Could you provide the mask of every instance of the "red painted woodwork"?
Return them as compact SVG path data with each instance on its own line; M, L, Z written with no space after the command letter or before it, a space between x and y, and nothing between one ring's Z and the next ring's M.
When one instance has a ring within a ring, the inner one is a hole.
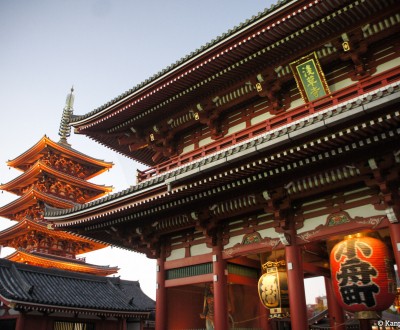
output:
M324 277L326 293L329 313L328 314L331 329L336 330L345 330L345 320L343 311L341 307L335 297L333 290L332 282L330 278L331 277Z
M259 306L259 323L262 329L265 330L272 330L272 325L270 320L269 319L269 310L265 308L263 304L260 301Z
M214 318L214 325L216 329L228 329L228 307L227 294L228 296L227 287L227 267L226 260L223 259L222 254L222 241L218 245L213 247L214 258L213 263L213 272L214 280L213 284L214 290Z
M142 171L138 172L138 183L147 180L155 176L196 160L197 159L234 145L242 141L244 141L261 134L291 123L303 117L306 117L352 98L363 95L376 89L383 87L400 79L400 66L392 70L363 79L351 86L341 89L330 94L315 101L307 103L296 108L273 117L239 132L219 139L214 142L198 148L193 151L174 157L167 161Z
M364 236L365 234L348 235L344 240L336 244L332 250L330 255L330 259L333 288L336 298L343 309L353 312L372 311L383 311L390 307L395 299L396 287L393 265L389 257L389 253L385 244L380 240L372 237Z
M390 167L398 168L398 160L393 161L393 151L385 141L398 143L398 112L396 107L400 67L395 61L399 46L395 37L398 26L389 22L392 8L386 0L382 4L385 12L360 16L366 8L345 2L346 14L338 14L339 2L322 3L318 1L304 3L312 7L313 15L296 13L297 26L290 27L281 21L271 32L263 33L261 47L266 50L265 56L247 60L258 50L256 33L227 57L218 51L238 41L231 37L221 41L216 48L205 49L199 56L183 62L179 70L167 70L156 80L151 80L139 89L105 105L104 110L80 119L74 125L78 131L130 157L154 167L138 172L138 189L123 201L109 200L101 210L90 206L82 212L88 220L80 221L82 213L66 218L55 215L69 226L94 237L110 239L108 232L116 231L113 242L152 256L153 247L166 242L166 251L177 251L182 260L162 261L162 271L157 277L157 329L182 329L205 328L199 316L203 308L205 283L213 283L216 330L228 329L229 296L227 286L233 291L236 305L233 316L236 321L255 320L246 324L238 322L237 327L256 327L267 328L266 309L262 309L257 294L256 271L247 276L226 273L226 264L239 257L260 261L262 254L285 249L292 330L305 330L308 326L303 277L312 274L328 274L327 261L332 237L368 229L379 231L387 237L388 222L384 213L388 198L383 185L398 186L397 181L377 183ZM327 53L320 60L333 93L317 100L299 105L299 95L291 74L285 71L287 64L311 50ZM213 261L213 274L186 276L169 280L165 279L165 270L201 264ZM372 211L370 217L349 218L347 222L322 222L327 215L361 208ZM332 282L327 283L331 325L341 330L337 323L343 323L343 312L333 296ZM360 43L354 40L354 31L365 33L369 48L362 60L356 50ZM291 5L270 13L273 21L283 18L292 21ZM220 161L211 157L228 148L233 148L240 154ZM264 135L271 140L267 147L250 149L251 141ZM316 38L321 28L330 27L318 25L328 17L333 30L324 37ZM223 234L226 246L216 245L209 254L215 232L220 230ZM347 34L353 48L344 56L339 40ZM276 236L289 229L292 243L287 246ZM263 89L274 93L256 93L254 79L265 81ZM209 58L215 69L205 62L200 77L196 62ZM207 76L210 82L187 93L181 92L201 82ZM258 233L259 241L244 243L244 236ZM236 34L243 40L251 35L249 26ZM262 29L270 25L266 17L257 22ZM253 86L238 96L231 95L245 86ZM96 232L89 230L100 222L105 226ZM400 237L393 235L392 246L397 246ZM285 53L296 42L299 48ZM250 268L259 270L260 265L248 264ZM385 27L372 32L378 23ZM221 71L228 66L233 69L226 73ZM127 221L133 212L137 218ZM271 62L263 61L269 57L276 59ZM292 34L300 28L298 37ZM373 181L372 171L378 172ZM318 19L313 26L309 20ZM378 6L379 0L369 4ZM349 25L339 24L344 19ZM290 133L279 136L284 130ZM236 71L234 64L241 64Z
M304 278L302 266L301 249L296 245L290 245L285 247L286 260L288 280L289 298L291 321L292 330L303 330L308 328L307 312L307 308L305 299ZM294 233L292 233L291 237L295 237Z
M165 282L166 277L165 274L165 269L164 265L165 261L165 249L161 249L161 254L157 261L157 269L156 282L157 280L156 289L156 330L166 330L167 320L167 300Z
M170 261L166 261L164 266L166 270L176 268L195 265L197 264L211 262L212 260L212 254L210 253L208 254L204 254L199 256L191 257L180 259Z
M198 275L187 277L182 278L165 280L165 287L171 287L184 285L195 284L203 283L212 281L212 274L205 274L201 275Z
M399 268L400 262L400 223L389 223L390 236L393 249L393 251L395 262L398 265L397 270L397 275L400 279L400 266Z
M200 329L205 328L205 321L199 317L203 310L204 296L204 284L196 286L179 286L167 289L167 310L168 314L167 327L164 329ZM155 330L158 330L157 326ZM156 321L157 323L157 316Z
M21 175L5 184L0 184L0 189L17 194L20 198L0 208L0 215L11 220L17 220L18 224L0 232L0 245L11 247L18 250L5 258L13 261L48 268L55 268L104 276L118 272L118 267L103 267L84 263L84 259L76 258L77 255L106 247L107 245L84 237L54 230L53 225L44 220L45 210L48 206L63 209L70 208L77 204L89 202L111 191L113 187L98 185L86 180L110 168L113 164L97 160L64 145L60 143L56 143L45 136L31 148L13 160L8 161L8 165L24 171Z

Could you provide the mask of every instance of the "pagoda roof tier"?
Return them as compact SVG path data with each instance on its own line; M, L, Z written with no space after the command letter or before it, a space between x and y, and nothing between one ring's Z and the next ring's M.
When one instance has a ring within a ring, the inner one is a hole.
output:
M386 20L396 22L395 13L399 11L400 2L395 0L338 1L332 0L304 0L294 1L284 0L224 34L136 86L96 109L84 115L74 117L71 122L77 132L88 136L99 143L127 156L150 166L157 165L174 157L180 141L191 131L209 126L211 115L228 114L233 107L245 106L251 102L260 101L260 96L256 89L257 77L261 79L271 74L271 82L278 81L290 89L296 86L289 64L298 59L300 54L316 51L323 66L339 60L339 52L335 45L338 38L347 33L359 33L368 46L375 44L389 33L399 32L394 22L391 29L384 28ZM196 113L206 117L201 119ZM366 20L372 24L366 25Z
M90 174L81 178L87 180L96 176L108 170L113 166L113 162L106 162L102 160L96 159L80 152L70 147L66 144L56 143L46 136L42 137L36 144L19 156L7 162L8 166L25 171L33 165L45 153L51 150L55 150L66 157L91 167L95 168L96 170Z
M83 273L101 276L106 276L111 275L117 273L119 269L118 267L102 266L87 263L78 259L75 259L52 255L51 254L36 252L29 252L22 249L19 249L4 258L8 260L15 262L22 263L45 268L55 268L63 270Z
M0 208L0 215L7 218L11 220L19 220L15 218L15 214L37 204L38 201L41 201L54 207L64 209L71 208L77 204L70 201L68 201L40 191L34 188L32 188L19 198L7 204Z
M4 246L8 246L7 242L14 238L22 236L33 230L38 232L43 233L49 236L63 239L88 243L86 246L82 245L83 251L80 253L85 253L93 251L104 248L109 245L103 243L78 234L61 230L54 229L52 224L41 222L37 222L30 220L26 219L16 223L16 224L5 229L0 232L0 245Z
M113 191L111 186L98 185L65 173L57 170L47 165L39 159L38 161L22 174L16 178L4 184L0 184L0 189L3 190L18 194L18 190L29 186L34 183L37 179L39 175L47 174L67 183L71 184L74 186L98 192L98 194L90 197L89 199L85 200L85 202L88 202L102 196L107 193Z
M55 269L47 269L24 264L18 264L8 260L0 259L0 300L6 305L23 311L36 310L43 312L56 312L78 313L103 317L148 318L155 308L155 302L144 294L138 281L128 281L115 277L103 277Z

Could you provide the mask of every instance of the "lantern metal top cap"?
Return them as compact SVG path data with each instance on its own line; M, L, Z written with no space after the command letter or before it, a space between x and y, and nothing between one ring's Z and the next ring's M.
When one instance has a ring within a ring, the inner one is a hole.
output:
M375 237L376 239L377 234L374 232L370 230L366 231L358 232L356 233L344 236L344 238L345 240L358 238L367 237Z

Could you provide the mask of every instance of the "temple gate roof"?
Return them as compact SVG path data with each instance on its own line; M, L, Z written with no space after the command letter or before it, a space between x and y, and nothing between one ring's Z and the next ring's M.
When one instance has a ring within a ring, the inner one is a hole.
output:
M59 269L47 269L0 259L0 301L13 308L26 311L33 310L53 312L57 311L82 313L103 316L142 318L147 318L155 308L155 302L145 295L141 289L139 282L122 280L116 277L112 278L58 270Z
M133 88L100 107L82 116L75 116L71 122L75 130L108 147L149 166L153 166L168 160L168 156L158 154L159 145L154 145L149 137L152 133L156 138L166 135L165 143L170 142L168 139L192 129L201 123L192 115L199 109L211 108L222 112L239 104L258 99L259 95L254 87L254 78L260 74L264 76L269 74L284 84L293 79L289 66L290 62L296 60L301 52L317 51L321 62L328 65L337 58L337 50L333 42L335 37L356 26L365 29L363 38L375 43L381 33L386 33L386 26L379 31L380 27L373 24L363 26L371 12L377 13L373 20L378 21L382 16L395 11L396 1L391 0L379 1L374 0L362 1L282 1L214 40Z

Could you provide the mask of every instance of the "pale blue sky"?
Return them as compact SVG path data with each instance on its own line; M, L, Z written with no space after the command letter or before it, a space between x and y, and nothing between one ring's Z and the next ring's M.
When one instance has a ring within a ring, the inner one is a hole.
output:
M73 84L75 91L75 114L84 114L100 106L138 84L181 58L254 15L271 6L276 1L258 0L140 0L0 0L0 107L1 121L0 138L2 145L0 151L0 182L4 183L16 177L19 172L6 166L6 161L17 156L33 145L45 134L57 142L59 125L66 96ZM113 248L86 256L89 262L121 266L120 276L126 279L139 280L144 291L155 299L155 278L154 263L140 255ZM99 177L96 182L114 186L116 192L134 184L136 164L82 136L72 135L69 140L73 147L94 157L114 162L115 166L110 172ZM0 207L16 197L4 192L0 197ZM0 230L12 224L8 221L0 218ZM323 289L319 287L313 294L323 294Z

